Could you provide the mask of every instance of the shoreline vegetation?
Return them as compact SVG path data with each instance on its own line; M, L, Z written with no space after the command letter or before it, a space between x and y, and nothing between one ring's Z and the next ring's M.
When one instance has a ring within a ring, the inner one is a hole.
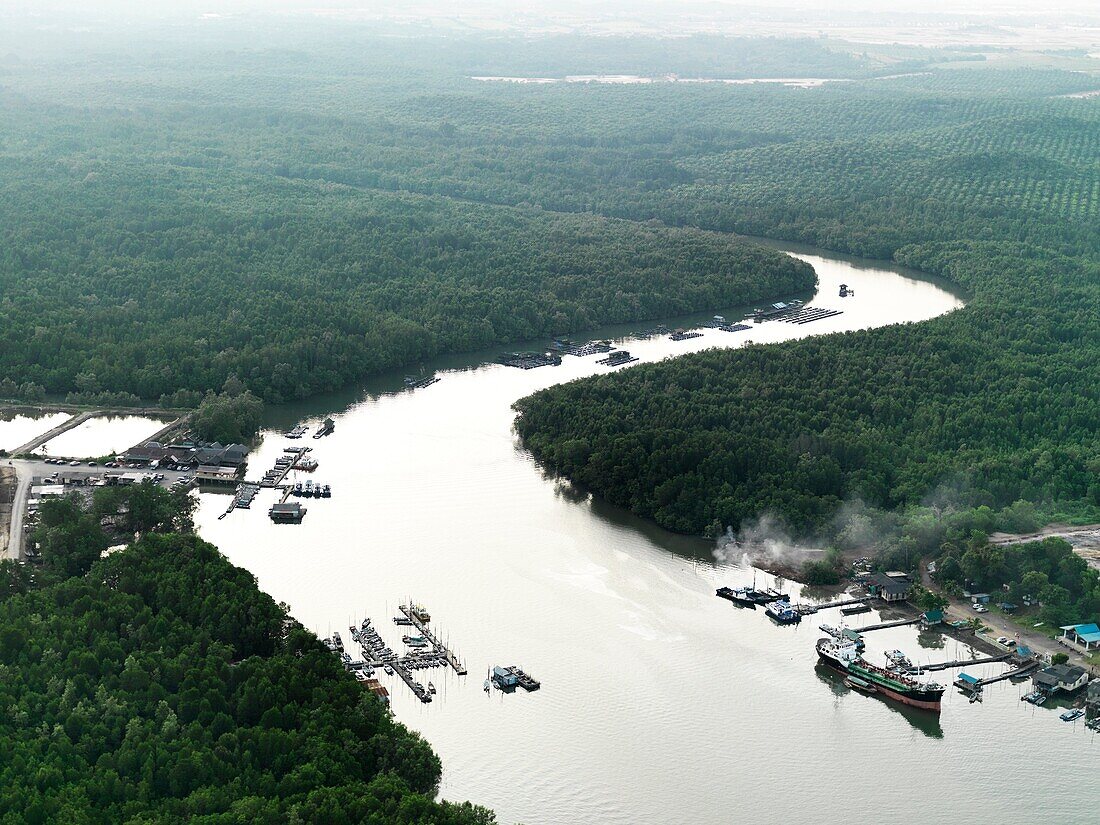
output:
M76 496L46 501L32 542L40 548L40 561L32 566L0 561L0 703L6 709L0 723L0 816L27 822L86 822L91 809L104 821L221 822L382 822L414 825L491 825L493 814L471 805L435 801L442 766L427 743L402 725L344 669L320 641L256 586L255 578L191 532L192 497L148 483L98 489L90 503ZM124 541L125 549L106 551Z
M1097 612L1100 587L1055 544L992 555L982 535L1055 517L1095 518L1100 498L1094 421L1100 375L1098 111L1065 95L1092 89L1090 78L1064 71L934 68L943 59L980 62L963 51L826 47L816 41L612 38L369 38L332 39L328 23L257 31L232 21L205 29L200 45L154 37L139 46L116 32L66 32L55 43L35 25L1 31L0 124L0 396L117 403L147 398L198 410L212 433L247 436L259 404L312 396L369 374L438 354L798 293L814 282L806 264L723 233L776 237L903 264L950 279L973 295L968 308L925 323L680 358L548 389L517 403L519 435L543 465L671 529L698 533L772 511L795 532L827 534L838 547L871 541L882 549L879 564L911 569L926 551L1013 588L1043 584L1044 610ZM429 746L386 714L251 576L191 533L188 506L141 485L121 500L47 502L36 537L42 565L0 564L0 741L0 811L32 821L85 821L90 810L110 820L492 823L490 811L435 800L441 766ZM719 84L485 84L469 76L612 73L851 78L811 89ZM905 77L866 81L888 69ZM128 548L100 556L123 537Z

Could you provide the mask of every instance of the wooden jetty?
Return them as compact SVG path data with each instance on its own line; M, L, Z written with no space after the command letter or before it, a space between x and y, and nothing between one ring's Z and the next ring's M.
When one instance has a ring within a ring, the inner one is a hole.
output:
M399 610L431 645L434 651L442 655L458 675L466 675L467 671L464 665L452 651L440 640L436 637L428 627L428 623L421 620L422 611L411 604L405 605L399 605Z
M862 627L852 628L857 632L862 634L870 631L916 624L920 622L920 617L915 618L895 620L870 625Z
M920 666L920 670L928 672L944 670L967 666L999 662L1012 658L1013 653L1006 653L1001 655L975 659L959 660L924 665Z
M977 686L980 687L1002 681L1021 676L1026 676L1039 669L1043 664L1037 661L1032 661L998 675L978 680Z
M839 608L864 602L869 596L865 596L842 599L822 604L800 603L794 607L801 615L810 615L828 609Z
M302 462L310 451L309 447L293 447L284 449L285 455L276 460L276 466L267 472L259 483L259 487L272 488L279 487L291 471L298 468L299 462Z

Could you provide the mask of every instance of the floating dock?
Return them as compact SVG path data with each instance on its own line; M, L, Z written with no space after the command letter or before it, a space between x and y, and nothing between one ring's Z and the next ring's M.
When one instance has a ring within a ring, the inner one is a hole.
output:
M787 313L776 319L783 322L801 325L826 318L833 317L842 314L842 311L816 307L808 307Z
M610 352L616 348L608 341L595 341L582 344L576 344L566 341L554 341L554 347L563 354L579 357L584 357L595 354Z
M627 351L623 350L619 350L602 359L598 359L596 363L602 364L611 367L619 366L629 363L638 361L639 359L633 356Z
M404 382L407 389L421 389L432 385L440 380L434 373L432 375L424 377L406 376Z
M688 340L695 338L702 337L702 333L698 332L682 330L677 330L670 335L669 336L669 340L678 342Z
M263 478L259 483L258 487L272 488L279 487L291 470L299 469L299 465L305 461L310 448L304 447L292 447L284 449L284 455L276 459L275 466L270 470L266 472ZM308 469L316 469L316 463L311 461Z
M501 355L498 361L503 365L526 370L547 366L557 366L561 364L561 358L558 354L527 352L518 352Z
M751 326L740 322L729 322L723 316L715 315L712 319L699 325L702 328L709 328L729 332L736 332L751 329Z

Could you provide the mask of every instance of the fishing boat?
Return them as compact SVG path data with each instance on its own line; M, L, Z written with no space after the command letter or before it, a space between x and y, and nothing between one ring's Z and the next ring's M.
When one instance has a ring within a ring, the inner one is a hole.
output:
M1060 715L1060 719L1065 722L1071 722L1085 715L1085 711L1079 708L1075 708L1065 712Z

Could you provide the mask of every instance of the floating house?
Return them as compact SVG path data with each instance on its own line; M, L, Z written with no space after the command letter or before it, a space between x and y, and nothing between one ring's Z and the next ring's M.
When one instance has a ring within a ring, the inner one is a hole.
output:
M300 503L296 502L274 503L269 511L269 515L272 521L279 523L300 523L307 511Z
M1089 678L1086 670L1076 665L1061 664L1048 667L1036 673L1033 677L1033 683L1035 687L1050 692L1060 691L1068 693L1075 691L1086 684Z
M494 666L492 673L492 681L501 689L509 689L518 686L518 676L512 668L505 668L498 666Z
M1100 627L1095 623L1062 626L1063 635L1058 642L1086 653L1096 650L1100 650Z

